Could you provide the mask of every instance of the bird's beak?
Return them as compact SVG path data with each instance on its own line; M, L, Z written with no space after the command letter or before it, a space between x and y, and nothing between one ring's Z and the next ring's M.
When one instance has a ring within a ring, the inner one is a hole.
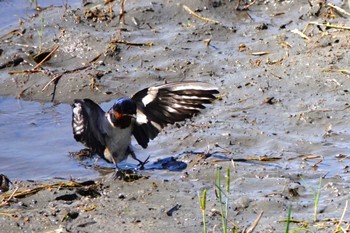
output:
M122 118L124 115L125 114L122 114L116 111L112 110L115 117L118 119Z
M119 113L119 112L112 109L111 110L110 108L109 113L113 114L116 119L120 119L124 117L128 117L135 118L135 115L129 114L125 114Z

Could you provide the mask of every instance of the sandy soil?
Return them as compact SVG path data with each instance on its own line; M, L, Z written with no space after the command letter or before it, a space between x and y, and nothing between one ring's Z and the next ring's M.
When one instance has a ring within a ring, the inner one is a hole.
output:
M220 206L215 194L215 172L217 167L231 168L228 227L244 231L252 225L262 211L262 216L255 228L255 232L284 232L288 206L292 205L292 217L302 222L292 224L291 229L304 228L312 232L333 232L350 196L349 156L349 71L339 72L347 69L349 62L349 31L312 25L305 31L305 39L293 29L302 31L309 22L348 26L348 18L344 13L340 15L329 7L320 4L324 1L258 1L246 11L235 11L236 1L129 1L125 2L125 24L120 24L118 17L110 18L108 5L88 4L77 9L59 7L44 9L41 14L44 18L43 47L49 49L60 46L51 59L43 64L43 72L20 72L33 69L36 64L29 53L37 52L40 45L41 15L1 34L0 63L8 66L0 70L0 94L42 101L70 102L75 98L91 98L100 102L131 94L145 87L166 81L199 80L212 83L220 87L221 97L200 115L180 128L171 126L151 144L149 150L156 154L176 155L186 151L206 152L236 159L262 158L267 161L236 162L233 169L231 162L214 157L202 158L197 155L187 155L180 158L188 165L182 172L141 171L145 178L129 182L119 180L111 181L106 175L84 187L66 187L45 189L34 194L16 198L0 208L0 232L17 232L202 232L203 224L197 194L206 188L208 197L206 210L208 231L221 232ZM17 181L6 194L11 194L17 186L21 190L62 181L49 180L45 181ZM314 222L314 202L311 188L317 190L322 176L320 203L317 210L318 221ZM218 21L218 23L208 22L190 15L184 8L183 3L202 16ZM341 227L348 227L350 216L346 211ZM14 66L9 62L19 57L26 61ZM114 3L113 11L118 14L121 5ZM347 6L336 0L335 4L349 10ZM118 40L137 44L113 43ZM3 195L0 201L8 200Z

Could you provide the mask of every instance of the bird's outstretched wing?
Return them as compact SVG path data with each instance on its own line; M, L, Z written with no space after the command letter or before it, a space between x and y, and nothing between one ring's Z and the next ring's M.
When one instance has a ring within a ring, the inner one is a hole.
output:
M75 99L72 108L72 125L74 138L79 142L83 143L87 147L89 148L95 153L102 155L105 148L105 144L103 136L103 133L99 127L100 118L104 116L104 111L100 108L98 104L89 99Z
M163 127L164 128L168 124L172 124L190 118L201 110L205 108L204 104L210 104L216 97L213 95L219 93L216 87L210 84L201 82L176 82L143 89L136 93L132 98L136 103L137 107L136 118L136 123L133 130L133 134L137 141L143 148L147 147L149 141L155 138Z

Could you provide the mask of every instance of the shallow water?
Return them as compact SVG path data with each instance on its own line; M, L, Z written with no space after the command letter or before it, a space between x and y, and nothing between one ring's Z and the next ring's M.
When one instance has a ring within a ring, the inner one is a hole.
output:
M70 152L77 152L85 147L74 140L71 125L71 106L68 104L53 105L52 103L40 103L32 101L25 101L16 99L13 97L0 97L0 147L3 151L0 155L0 173L6 174L11 179L44 179L56 177L69 178L93 178L100 174L93 168L104 167L109 167L114 166L101 160L97 160L93 158L82 161L78 161L70 155ZM135 167L136 162L130 158L127 161L120 164L121 168ZM113 101L101 104L102 109L107 110ZM146 159L146 154L138 151L137 156L142 160ZM148 169L159 169L150 164Z
M42 179L54 177L85 177L96 176L97 172L86 168L79 164L79 162L69 156L69 152L78 151L83 147L76 143L72 136L72 132L70 124L70 106L67 104L61 104L56 106L34 102L18 100L12 97L0 97L0 146L2 149L0 156L0 173L6 174L12 179Z
M31 4L29 0L0 0L0 29L3 29L9 26L18 22L20 18L27 18L34 15L35 13L35 4ZM71 6L77 5L81 2L77 0L58 0L42 1L38 0L38 5L41 7L45 7L53 5L56 6L64 4L67 4Z

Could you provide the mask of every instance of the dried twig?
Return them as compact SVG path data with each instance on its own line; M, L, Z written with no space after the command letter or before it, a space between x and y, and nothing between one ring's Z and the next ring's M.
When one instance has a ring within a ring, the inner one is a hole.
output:
M38 69L45 61L49 59L52 55L59 47L59 45L57 45L51 52L36 65L33 69L29 70L15 71L11 71L7 73L11 75L19 74L28 73L30 74L40 72L45 72L41 70L38 70Z
M339 29L346 30L350 30L350 27L341 26L339 25L335 25L328 23L323 23L313 22L309 22L307 26L310 25L324 26L324 27L328 28ZM307 27L306 27L303 32L305 31Z
M130 46L150 46L148 47L154 46L154 43L153 42L143 43L136 43L130 42L117 38L113 39L109 42L112 43L119 43L124 44Z
M338 223L336 227L333 232L334 233L339 232L340 230L340 226L343 221L347 210L348 204L348 200L346 200L345 205L341 218Z
M54 82L58 81L63 75L64 74L60 74L58 75L53 78L43 87L41 91L45 91L48 86Z
M41 70L24 70L22 71L12 71L8 72L8 74L13 75L17 74L30 73L30 74L34 73L45 72Z
M221 154L228 154L233 152L227 150L228 151L221 152L223 151L206 152L202 152L188 151L182 153L177 156L178 157L180 157L184 155L195 155L205 159L213 156L220 159L214 159L213 162L224 162L228 161L235 162L250 162L254 161L263 162L267 162L279 160L282 158L280 157L271 157L263 156L244 158L237 158L233 159L225 156ZM219 147L222 149L224 148Z
M256 0L254 0L250 3L245 5L242 7L240 7L240 4L241 0L239 0L237 4L235 9L238 11L248 10L249 7L255 4Z
M320 71L323 72L338 72L344 74L350 75L350 70L340 69L327 69Z
M12 217L16 218L17 216L14 214L8 213L0 212L0 215L9 216L7 217ZM1 207L1 206L0 205L0 207Z
M307 160L311 160L320 158L324 158L323 157L322 155L305 155L301 156L302 158L302 160L307 161Z
M209 47L211 41L210 37L209 39L205 39L204 41L205 47Z
M307 40L311 40L310 39L306 34L305 36L305 31L304 33L305 29L302 33L300 30L296 29L292 30L291 31L291 32L296 34Z
M42 91L45 91L50 84L54 83L54 89L51 95L52 95L51 102L53 102L55 97L57 85L62 76L66 74L73 73L77 71L83 70L88 68L92 65L88 65L86 66L80 67L75 69L66 71L56 76L49 81L42 89Z
M113 7L114 3L112 2L113 1L109 2L109 9L110 19L113 19L114 17Z
M82 184L72 181L68 181L70 182L60 182L52 184L45 185L41 185L37 187L31 189L27 189L18 191L18 186L16 189L11 195L5 194L7 193L0 195L6 198L8 195L9 197L6 202L9 202L13 197L17 198L21 198L25 197L29 195L32 195L40 191L47 189L55 188L70 187L79 187L83 186Z
M89 62L89 63L93 63L97 61L102 55L102 53L99 54L94 58L90 61Z
M256 162L269 162L279 160L282 158L280 157L269 157L261 156L263 157L258 157L240 158L233 159L229 158L215 159L212 161L217 163L220 162L232 161L230 162Z
M8 204L9 202L13 197L17 191L18 189L18 187L16 187L16 188L8 198L7 200L2 202L1 204L0 202L0 207L2 207Z
M49 54L36 65L33 69L34 70L35 70L39 67L49 58L50 58L52 54L56 51L58 51L56 50L60 47L59 46L58 44Z
M253 223L253 225L249 228L248 228L246 232L248 233L252 233L258 224L264 212L265 211L261 211L256 219Z
M42 91L45 91L48 86L54 82L58 82L59 79L65 74L67 74L82 70L86 69L90 67L90 65L85 66L81 67L71 70L67 70L51 79L42 89Z
M350 13L341 8L330 3L327 3L327 7L328 6L335 9L341 13L345 15L350 16Z
M125 9L124 11L125 5L125 1L127 0L121 0L121 7L119 15L119 22L123 24L125 24Z
M322 26L327 28L325 29L329 28L343 30L350 30L350 27L341 26L339 25L335 25L328 23L308 22L303 31L301 32L297 29L292 30L291 32L298 34L301 36L305 39L310 40L310 38L304 34L306 33L306 32L310 26L311 25Z
M183 4L183 8L191 15L195 17L205 21L207 22L220 23L219 21L203 17L199 15L189 8L188 6L184 5Z
M269 54L271 54L271 52L263 51L259 52L252 52L251 55L257 56L261 56Z

